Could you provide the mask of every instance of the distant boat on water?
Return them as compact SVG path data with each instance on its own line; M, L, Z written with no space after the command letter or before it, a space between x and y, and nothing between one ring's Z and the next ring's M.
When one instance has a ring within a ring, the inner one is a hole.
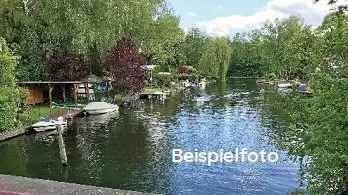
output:
M200 89L205 89L207 85L207 83L206 79L202 79L199 83L198 86L199 84Z
M298 88L298 92L305 95L312 95L312 91L311 91L309 86L307 84L301 83Z
M90 103L83 109L87 114L94 115L104 114L117 111L120 108L117 105L111 104L104 102L93 102L91 103Z
M290 83L279 83L278 86L278 88L291 88L292 86L292 84Z

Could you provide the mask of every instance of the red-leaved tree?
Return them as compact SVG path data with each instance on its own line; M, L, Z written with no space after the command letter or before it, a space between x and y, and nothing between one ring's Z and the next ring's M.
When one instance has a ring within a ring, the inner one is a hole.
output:
M54 54L49 56L47 63L47 68L49 80L54 81L79 81L86 78L87 77L89 73L89 69L88 65L84 62L83 57L84 56L74 54L55 52Z
M144 88L145 82L145 72L142 65L145 65L145 59L138 51L138 49L133 41L130 38L124 37L120 40L119 40L115 47L112 48L105 57L103 61L105 66L105 73L108 77L112 79L113 87L118 92L129 94L133 94L139 92Z

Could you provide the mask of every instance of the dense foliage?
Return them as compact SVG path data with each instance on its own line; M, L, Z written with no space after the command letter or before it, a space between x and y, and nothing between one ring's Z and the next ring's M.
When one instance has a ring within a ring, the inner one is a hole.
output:
M308 79L309 73L313 63L314 55L313 51L316 37L314 35L309 26L305 26L297 17L290 17L289 19L281 21L277 20L273 23L265 24L263 28L259 30L255 30L248 34L237 34L234 38L232 44L233 49L232 58L232 64L230 70L232 74L238 73L242 75L264 76L273 78L296 79L294 78L304 79Z
M348 89L348 16L344 9L339 9L327 16L322 24L317 28L306 26L295 16L282 21L278 20L273 23L265 24L263 28L247 34L240 34L235 36L232 42L233 51L230 70L231 74L238 74L248 76L264 76L268 78L289 80L296 79L308 81L313 92L313 97L308 98L298 97L289 97L286 101L293 102L282 109L291 117L289 128L278 132L280 140L285 140L283 146L295 156L311 157L305 166L305 177L309 182L309 191L315 193L346 194L348 190L348 149L348 101L347 97ZM270 102L281 107L283 103L275 103L274 99Z
M14 128L18 125L16 119L17 115L16 111L17 107L17 98L19 93L16 85L15 74L15 70L17 63L17 57L10 51L5 42L4 39L0 38L0 132L3 131L10 130Z
M106 1L98 0L89 1L79 0L29 0L25 1L19 0L0 0L0 33L8 42L10 46L20 57L17 74L17 79L22 80L77 79L70 76L52 74L53 68L60 72L65 72L69 75L80 76L75 74L77 70L81 70L81 63L88 65L88 72L103 77L103 70L102 58L113 45L121 36L128 36L138 45L139 50L149 63L161 66L164 71L175 72L177 68L183 65L193 66L197 69L203 68L202 73L209 73L209 69L213 70L212 76L217 76L218 68L224 72L225 67L206 61L201 61L204 56L206 60L209 53L206 49L214 50L214 47L226 47L221 39L210 38L206 36L197 29L193 29L185 36L184 32L180 27L180 21L167 6L165 0L110 0ZM200 67L200 62L205 62L204 66ZM71 61L71 66L79 67L67 67Z
M104 65L105 63L105 72L108 77L112 80L114 89L120 93L133 93L140 92L144 88L145 74L144 65L146 64L145 58L139 54L138 49L135 44L131 39L124 37L119 41L115 47L114 46L106 57L105 55Z
M320 71L318 70L313 78L312 85L315 95L312 99L305 101L306 105L303 113L296 112L298 117L306 113L306 117L296 118L296 128L301 128L305 126L307 142L305 146L305 154L312 156L312 161L309 166L307 177L310 183L310 190L317 192L328 192L338 194L344 194L348 192L348 109L348 96L346 95L348 91L348 81L347 74L343 77L332 74L332 72ZM345 70L347 71L348 64L346 64Z
M179 66L183 64L185 59L185 55L182 49L182 44L184 40L184 34L183 30L179 27L179 19L169 13L166 13L156 19L153 25L153 31L149 33L148 39L142 43L141 49L144 50L144 53L147 58L149 64L153 64L161 66L163 70L172 72L176 70Z
M206 49L207 44L208 40L208 37L203 34L199 29L195 28L192 28L187 34L185 38L183 49L184 52L186 56L186 64L184 65L195 67L197 70L199 67L200 60L202 57L202 55Z
M308 100L303 100L299 103L305 102L304 110L302 113L306 113L306 117L295 117L295 127L304 126L307 133L307 143L305 149L305 154L312 156L312 163L310 163L308 170L308 176L310 183L310 189L313 191L328 192L338 194L344 194L348 192L348 119L348 101L347 97L348 89L348 16L343 12L339 11L328 16L316 32L316 42L315 50L318 50L315 55L317 64L310 78L311 87L313 87L314 97ZM300 112L295 112L295 116L301 116Z
M158 65L170 67L178 67L184 58L180 49L180 44L184 39L184 34L179 25L178 19L167 7L164 0L95 0L91 1L77 0L29 0L25 1L19 0L0 0L0 33L8 42L10 47L21 57L18 68L17 75L20 80L47 80L51 76L44 73L51 68L47 64L52 53L56 55L69 54L66 58L57 61L68 61L73 56L82 56L85 63L87 63L92 73L101 76L102 70L101 58L121 36L128 35L135 42L148 60ZM64 66L60 71L64 72L67 70Z
M205 50L200 60L198 69L203 75L216 77L222 80L225 80L227 73L229 65L231 53L231 48L229 42L229 40L223 37L218 37L216 38L211 38L209 39Z
M77 55L65 53L55 53L48 57L47 67L48 71L48 76L50 81L78 81L84 79L86 79L89 73L89 68L85 62L84 61L82 56L81 55Z

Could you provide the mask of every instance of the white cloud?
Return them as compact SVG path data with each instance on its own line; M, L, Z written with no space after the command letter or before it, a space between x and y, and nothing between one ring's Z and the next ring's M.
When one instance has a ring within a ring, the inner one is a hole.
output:
M302 18L305 23L310 25L317 26L321 23L324 18L329 12L331 8L324 0L322 3L313 3L313 0L270 0L267 5L252 15L234 15L226 17L222 17L216 18L212 20L198 23L201 29L207 32L208 34L218 36L228 35L232 32L239 31L247 31L252 29L261 27L265 22L270 21L274 21L276 18L283 19L293 15Z
M218 10L219 9L223 9L224 7L224 6L220 4L216 6Z
M188 15L192 17L196 17L198 15L194 12L188 12Z

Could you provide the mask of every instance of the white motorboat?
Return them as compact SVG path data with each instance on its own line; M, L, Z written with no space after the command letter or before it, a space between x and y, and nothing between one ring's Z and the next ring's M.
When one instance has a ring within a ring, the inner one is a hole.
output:
M67 127L67 122L66 120L65 122L63 117L60 117L56 120L51 120L51 122L52 122L57 126L62 126L63 128Z
M292 86L292 84L290 83L280 83L279 85L278 83L278 88L291 88Z
M202 79L199 83L200 90L201 89L205 89L207 85L207 83L206 79Z
M32 125L32 128L37 132L52 131L57 129L57 126L61 126L65 128L67 126L67 122L62 119L58 119L60 120L43 121L41 121Z
M55 130L56 128L56 124L50 121L46 122L48 121L40 121L40 122L33 124L32 127L36 132L41 132Z
M83 110L87 113L91 115L106 114L104 113L114 112L118 110L118 106L113 104L111 104L104 102L91 102L93 103L89 103Z
M211 99L210 98L205 96L206 97L199 97L195 98L195 101L198 102L207 102Z

